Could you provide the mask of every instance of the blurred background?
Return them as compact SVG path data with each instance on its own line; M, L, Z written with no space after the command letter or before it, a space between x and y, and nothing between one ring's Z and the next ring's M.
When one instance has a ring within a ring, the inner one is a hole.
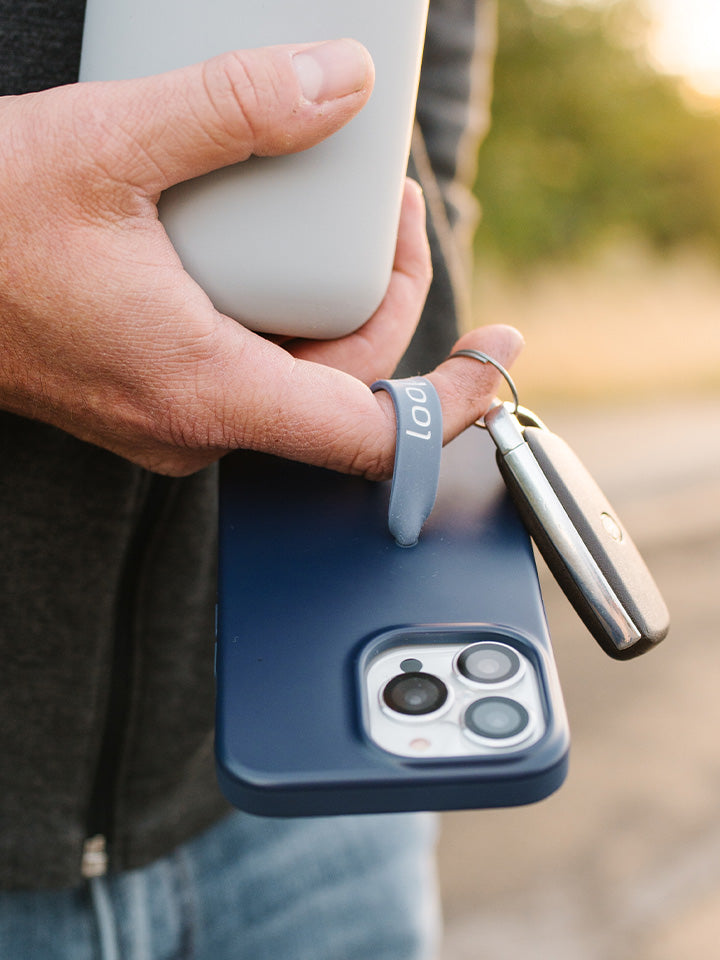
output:
M720 956L720 138L720 3L716 0L501 0L492 130L480 153L476 192L484 213L475 246L475 321L513 323L524 332L528 345L514 371L523 401L570 442L596 476L638 543L668 601L673 619L670 637L657 651L630 663L611 662L596 646L539 562L550 626L573 737L569 778L558 794L530 808L445 814L439 853L446 920L445 960L664 960Z

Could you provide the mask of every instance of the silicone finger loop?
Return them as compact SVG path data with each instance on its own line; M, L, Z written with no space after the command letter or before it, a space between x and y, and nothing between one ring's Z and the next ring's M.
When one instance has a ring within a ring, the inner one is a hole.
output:
M404 547L414 546L418 541L422 527L433 507L437 493L442 449L442 412L439 398L433 385L425 378L414 377L396 380L379 380L372 385L371 391L386 390L393 399L397 421L397 434L394 467L389 508L388 527L397 544Z

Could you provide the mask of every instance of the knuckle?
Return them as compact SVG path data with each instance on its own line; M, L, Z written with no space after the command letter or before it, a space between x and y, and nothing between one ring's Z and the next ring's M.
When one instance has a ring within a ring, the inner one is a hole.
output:
M364 450L359 450L351 462L348 472L353 475L358 475L363 477L368 480L374 481L387 480L392 474L392 459L388 459L386 455L375 452L375 453Z
M375 481L388 479L392 476L394 463L395 451L396 421L394 409L391 399L381 392L375 395L375 399L378 403L380 420L373 420L372 426L361 435L355 438L353 455L349 460L348 472Z
M349 462L348 470L350 474L362 476L369 480L377 481L387 479L392 475L394 459L394 445L389 446L378 446L378 437L376 435L367 437L356 446L355 451Z
M223 144L236 145L239 141L251 144L262 139L266 135L272 104L281 98L281 88L278 76L270 64L260 57L252 58L244 51L232 51L205 63L202 74L204 91L213 119L207 132L215 140Z

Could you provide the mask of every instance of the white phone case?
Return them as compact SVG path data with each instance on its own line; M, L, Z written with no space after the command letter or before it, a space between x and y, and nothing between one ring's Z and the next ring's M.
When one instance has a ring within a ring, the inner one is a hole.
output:
M206 290L216 308L255 330L279 334L325 338L342 336L364 324L384 297L391 274L405 171L409 148L429 0L103 0L87 0L80 80L124 79L158 73L206 59L229 49L353 37L366 45L375 61L376 83L369 103L345 128L312 149L286 157L254 158L171 188L160 199L160 217L189 274Z

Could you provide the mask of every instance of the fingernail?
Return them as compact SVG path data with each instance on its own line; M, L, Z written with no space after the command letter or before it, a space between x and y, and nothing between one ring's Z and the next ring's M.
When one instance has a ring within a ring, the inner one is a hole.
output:
M372 69L372 62L365 48L354 40L342 39L323 43L294 54L293 65L305 98L312 102L321 102L339 98L361 90L366 84Z

